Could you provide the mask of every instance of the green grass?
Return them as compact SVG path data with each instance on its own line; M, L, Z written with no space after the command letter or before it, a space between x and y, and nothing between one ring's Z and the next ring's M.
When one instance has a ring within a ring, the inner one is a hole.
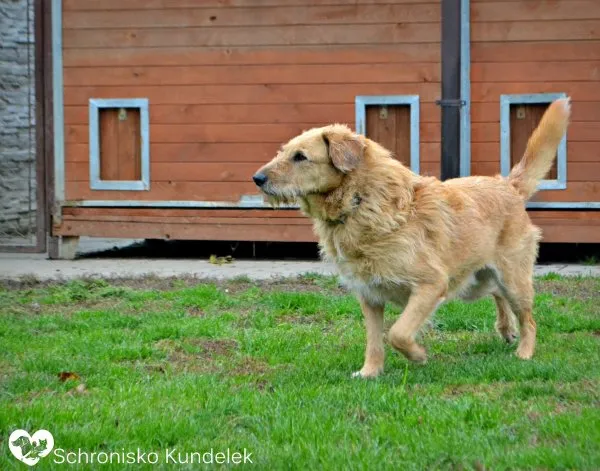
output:
M176 447L181 452L248 449L256 469L418 469L600 469L600 279L547 276L538 281L535 314L539 328L537 354L527 363L514 357L514 346L507 346L493 333L494 307L489 299L473 304L451 303L442 307L421 337L430 354L426 366L414 366L389 349L384 376L370 381L349 378L362 364L365 336L358 302L339 288L336 279L311 275L299 280L256 286L244 278L216 285L188 280L125 282L81 281L45 286L34 281L0 289L0 470L25 469L8 451L7 438L14 429L47 429L54 434L55 446L67 450L160 452L162 465L147 469L198 469L191 465L164 465L164 449ZM62 469L68 466L53 464L52 455L43 459L35 469ZM81 379L60 382L59 372L74 371ZM80 469L123 469L123 465L105 465ZM399 313L389 307L386 320L388 326ZM84 382L84 392L74 389Z

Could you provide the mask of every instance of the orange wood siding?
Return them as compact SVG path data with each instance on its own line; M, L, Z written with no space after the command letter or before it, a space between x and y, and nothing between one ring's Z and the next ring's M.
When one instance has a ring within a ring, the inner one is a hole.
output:
M53 228L56 235L78 235L83 234L101 237L119 237L173 239L221 240L276 241L312 242L316 240L309 220L296 211L251 210L173 210L104 208L100 209L84 208L64 208L63 222ZM534 223L542 229L544 240L555 242L600 242L600 212L529 211ZM268 217L269 225L262 223Z
M596 0L559 0L549 1L527 0L514 1L498 0L472 0L470 13L472 22L471 34L472 146L472 174L492 175L500 172L500 94L564 92L571 96L573 101L573 115L567 143L567 190L541 191L534 197L534 201L556 201L577 202L600 201L600 2ZM547 237L558 240L558 233L554 230L546 230Z
M436 0L378 2L367 0L348 2L241 0L199 2L184 0L117 1L67 0L63 2L63 45L67 199L212 200L238 201L242 195L257 193L250 177L256 168L273 157L280 144L307 128L336 121L355 126L354 101L356 95L417 94L421 96L421 161L424 172L438 174L440 150L439 110L434 103L440 91L440 2ZM151 182L149 191L93 191L88 188L88 98L136 98L149 98Z

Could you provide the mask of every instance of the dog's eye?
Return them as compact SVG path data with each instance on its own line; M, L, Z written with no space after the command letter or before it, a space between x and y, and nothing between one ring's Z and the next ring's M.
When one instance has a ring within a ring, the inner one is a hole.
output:
M295 162L299 162L307 160L307 158L303 153L299 152L298 152L296 153L295 153L292 159Z

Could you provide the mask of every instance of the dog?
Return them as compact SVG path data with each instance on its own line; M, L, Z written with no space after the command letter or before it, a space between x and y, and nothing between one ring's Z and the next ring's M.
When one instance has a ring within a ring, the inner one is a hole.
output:
M388 332L388 342L412 362L426 363L426 351L416 340L417 332L442 302L456 298L471 301L492 294L497 308L496 329L503 339L511 343L517 339L515 316L518 321L520 337L516 354L521 359L530 359L535 352L536 326L532 313L534 295L533 271L542 232L530 222L524 203L536 192L537 184L550 170L558 147L566 132L570 117L570 98L552 102L528 141L524 155L507 177L472 176L441 181L433 177L419 176L393 158L391 152L372 140L352 132L346 125L336 124L308 130L281 146L275 157L253 175L254 182L272 205L298 202L303 213L312 219L323 258L336 264L342 282L358 297L364 317L366 329L366 348L364 366L353 375L365 378L381 375L384 365L383 315L385 304L389 302L399 305L404 311Z

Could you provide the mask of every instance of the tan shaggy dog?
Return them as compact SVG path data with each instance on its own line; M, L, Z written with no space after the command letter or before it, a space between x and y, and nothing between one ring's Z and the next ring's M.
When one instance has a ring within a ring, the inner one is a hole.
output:
M308 130L282 146L276 157L257 172L252 179L273 204L297 201L306 215L312 218L323 256L337 265L342 280L358 297L365 318L367 341L364 367L354 375L373 378L382 372L384 363L383 313L386 301L403 307L403 313L390 329L388 339L392 346L414 362L426 362L426 350L414 340L420 328L442 302L455 298L474 300L487 295L493 295L497 309L497 331L509 343L517 337L514 317L518 318L520 339L516 354L523 359L531 358L535 349L536 324L532 316L534 291L532 278L541 232L531 223L524 204L535 192L538 183L551 168L557 148L567 129L570 112L570 99L560 99L551 104L529 141L523 157L507 177L464 177L441 182L436 178L419 176L398 162L385 148L339 124Z

